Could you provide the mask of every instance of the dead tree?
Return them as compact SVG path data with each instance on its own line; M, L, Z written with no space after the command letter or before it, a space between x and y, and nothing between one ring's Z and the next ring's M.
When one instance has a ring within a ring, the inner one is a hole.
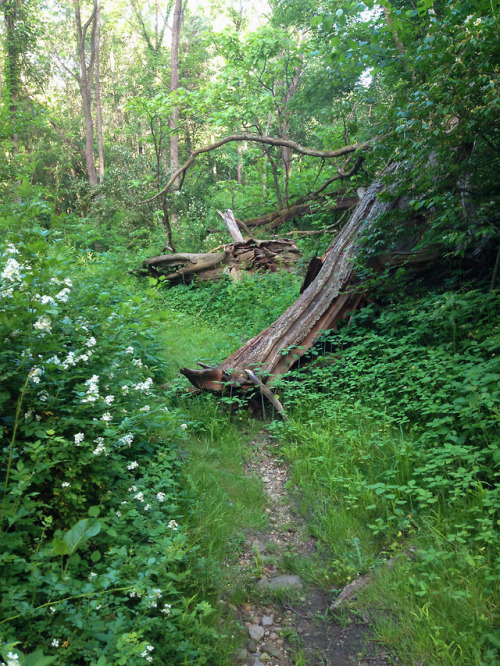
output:
M189 282L194 278L204 281L221 279L225 274L235 279L239 279L243 271L254 271L273 272L279 270L291 270L300 257L300 251L293 241L286 239L260 240L252 238L245 240L242 236L231 209L223 213L219 211L234 242L226 244L209 253L201 254L186 253L164 254L145 260L139 273L145 273L172 283Z
M295 303L272 324L216 366L180 370L197 389L220 393L227 388L247 391L255 383L249 375L249 370L267 387L271 386L274 379L283 374L304 354L308 351L324 331L336 328L340 320L360 307L367 295L357 281L354 269L354 260L361 231L379 217L398 206L398 199L395 195L378 198L378 194L387 188L379 178L367 189L349 221L333 241L324 257L309 276L309 283ZM390 255L387 260L396 264L413 255L413 261L429 260L428 254L406 252L395 259ZM398 167L393 165L390 176L395 180ZM389 195L395 186L390 186L385 192Z

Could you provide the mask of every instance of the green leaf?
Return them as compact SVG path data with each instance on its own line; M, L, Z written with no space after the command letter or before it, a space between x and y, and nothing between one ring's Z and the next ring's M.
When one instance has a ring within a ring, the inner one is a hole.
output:
M58 538L54 538L52 541L52 547L55 555L66 555L69 553L69 549L67 544L62 540Z
M26 656L26 666L46 666L52 663L57 660L57 656L45 656L42 650L40 649Z
M68 554L70 555L74 553L79 546L92 537L97 535L100 530L100 522L89 519L83 519L75 525L64 535L63 540L67 545L69 550Z

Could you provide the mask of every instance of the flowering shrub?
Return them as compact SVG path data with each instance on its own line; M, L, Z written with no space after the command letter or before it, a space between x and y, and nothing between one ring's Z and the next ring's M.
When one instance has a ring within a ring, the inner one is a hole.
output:
M125 664L205 662L214 633L203 620L212 609L191 590L187 562L192 557L180 516L177 447L184 430L175 412L167 410L154 392L154 382L164 373L164 365L144 310L144 299L127 291L117 270L108 265L78 267L57 244L49 242L48 233L35 230L18 235L0 251L1 424L0 441L3 475L0 479L2 562L3 575L0 581L1 655L5 663L39 665L53 663Z

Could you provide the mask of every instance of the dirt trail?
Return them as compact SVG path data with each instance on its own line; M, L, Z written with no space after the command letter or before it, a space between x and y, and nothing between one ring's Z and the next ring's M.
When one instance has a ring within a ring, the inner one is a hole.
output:
M383 666L389 663L370 639L370 630L367 621L348 621L339 625L328 608L333 599L329 591L310 586L297 575L291 575L280 568L280 558L287 554L302 557L309 557L316 550L316 540L308 534L304 518L300 514L288 489L289 473L287 466L276 454L276 444L264 433L250 443L250 457L246 473L261 479L268 497L269 526L267 530L249 533L239 563L243 579L256 571L263 576L255 578L255 592L247 602L232 608L245 628L247 642L236 658L237 663L253 666L293 666L297 664L309 666L351 666L355 664L362 666ZM286 588L292 589L291 594L280 592Z

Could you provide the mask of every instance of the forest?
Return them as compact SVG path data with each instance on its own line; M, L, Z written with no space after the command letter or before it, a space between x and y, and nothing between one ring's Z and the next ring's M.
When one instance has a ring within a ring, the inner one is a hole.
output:
M0 666L190 664L213 666L485 665L499 664L500 515L500 4L493 0L0 0Z

